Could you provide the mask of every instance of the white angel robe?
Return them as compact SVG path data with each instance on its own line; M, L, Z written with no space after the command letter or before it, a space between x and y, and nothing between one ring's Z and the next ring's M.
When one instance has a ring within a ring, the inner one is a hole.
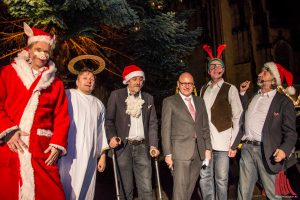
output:
M67 200L93 200L96 180L97 160L103 150L108 149L107 139L106 137L104 125L105 119L105 108L101 101L92 95L87 95L75 89L71 89L66 91L68 98L68 108L71 121L68 138L68 146L67 155L59 160L59 170L66 197Z

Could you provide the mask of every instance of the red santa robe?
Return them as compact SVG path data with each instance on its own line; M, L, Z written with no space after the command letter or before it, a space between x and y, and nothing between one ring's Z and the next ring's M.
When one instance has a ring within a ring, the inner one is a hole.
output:
M63 84L61 80L55 76L56 69L54 63L50 61L43 72L36 79L31 68L20 53L13 63L10 65L0 68L0 139L5 137L12 130L19 129L30 134L29 136L22 136L21 139L28 145L28 149L23 153L16 153L11 151L6 143L0 145L0 200L15 200L19 199L30 200L43 200L52 199L59 200L65 198L61 183L57 165L47 166L45 161L51 153L43 153L50 145L62 150L63 154L66 154L67 136L69 125L69 119L67 101Z

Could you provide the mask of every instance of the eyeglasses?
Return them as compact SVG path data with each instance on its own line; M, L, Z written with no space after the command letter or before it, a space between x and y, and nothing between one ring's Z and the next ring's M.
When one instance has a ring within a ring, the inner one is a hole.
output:
M209 67L210 71L211 70L218 68L223 67L222 64L210 64Z
M194 86L194 83L188 82L183 82L177 81L181 84L179 85L186 87L187 86L191 87Z

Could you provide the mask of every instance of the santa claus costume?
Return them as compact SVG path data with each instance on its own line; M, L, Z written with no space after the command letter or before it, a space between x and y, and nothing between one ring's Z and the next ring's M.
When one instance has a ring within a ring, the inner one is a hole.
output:
M13 131L20 130L29 134L28 136L21 136L21 138L28 147L28 149L23 148L24 153L18 152L13 152L5 142L0 145L0 200L15 200L19 199L30 200L43 200L52 199L59 200L65 198L60 179L57 164L47 166L45 162L51 153L43 152L50 146L54 147L61 150L62 154L66 154L67 136L69 125L69 119L67 101L62 81L55 74L56 70L54 62L50 61L35 74L30 64L27 50L23 50L14 60L11 64L0 68L0 139L4 139L9 134ZM24 24L25 33L29 36L28 45L37 42L47 42L52 48L54 44L54 38L41 30L33 28L31 29L28 25Z

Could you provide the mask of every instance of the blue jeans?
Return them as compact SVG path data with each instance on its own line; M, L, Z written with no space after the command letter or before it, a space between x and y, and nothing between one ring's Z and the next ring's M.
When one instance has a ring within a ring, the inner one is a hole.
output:
M216 199L218 200L227 199L228 180L229 162L228 152L226 151L213 151L212 154L212 159L209 164L206 168L202 168L200 172L200 186L203 199L204 200L212 200Z
M266 192L267 196L270 200L277 199L283 199L279 196L275 196L275 182L276 174L269 174L266 170L262 160L261 146L257 146L250 144L244 144L242 148L241 154L240 165L240 173L238 189L238 200L247 200L252 199L254 187L259 177Z
M120 191L120 198L123 200L133 200L133 192L134 186L133 177L135 177L135 181L137 186L138 192L138 198L142 200L153 200L152 191L152 182L151 180L152 176L151 161L149 155L148 157L149 151L149 147L145 144L133 145L127 144L124 150L117 158L119 176L119 180L121 180Z

